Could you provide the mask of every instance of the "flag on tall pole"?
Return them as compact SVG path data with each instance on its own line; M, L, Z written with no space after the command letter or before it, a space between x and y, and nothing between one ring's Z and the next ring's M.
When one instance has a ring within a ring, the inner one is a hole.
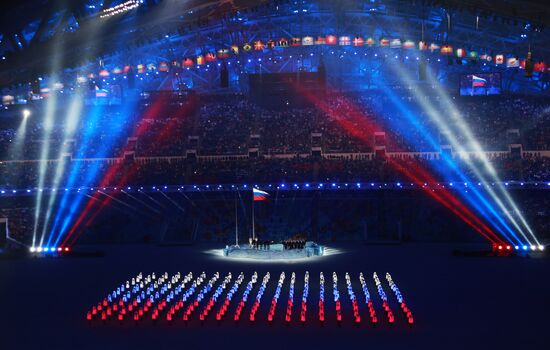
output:
M254 202L257 201L264 201L268 200L270 195L266 192L255 188L253 188L253 193L252 214L252 241L256 240L255 229L254 206Z
M264 201L268 200L270 195L266 192L255 188L253 188L253 200L256 201Z
M238 220L237 203L237 197L235 194L235 246L238 247L239 247L238 240Z

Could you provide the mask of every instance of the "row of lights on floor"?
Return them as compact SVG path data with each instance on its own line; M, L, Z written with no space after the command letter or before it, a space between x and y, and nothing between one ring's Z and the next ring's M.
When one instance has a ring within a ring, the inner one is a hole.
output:
M29 249L31 253L53 253L57 252L58 253L65 252L69 252L71 248L67 247L30 247Z
M226 189L229 185L232 188L248 188L247 184L240 185L230 184L220 185L193 185L179 186L171 185L170 188L178 188L179 191L192 186L193 190L200 190L202 186L207 189ZM64 191L72 191L77 190L77 192L89 190L90 191L94 191L121 190L132 190L131 185L125 188L123 187L83 188L64 188ZM374 187L390 186L394 185L398 187L409 186L415 187L415 183L403 183L399 182L393 183L375 183L371 182L369 186ZM325 183L312 184L306 183L304 184L293 184L292 187L297 188L303 187L307 188L314 187L321 188L325 187ZM353 184L346 183L330 183L326 185L334 188L349 187ZM424 183L422 187L445 187L445 183ZM152 190L161 191L161 189L167 190L169 186L158 187L156 186L152 186ZM255 188L271 188L275 185L270 184L266 186L262 185L263 186L254 185ZM27 189L26 192L29 193L36 191L43 192L44 189ZM362 188L362 185L369 185L369 183L356 183L354 187ZM527 184L536 186L545 184L543 182L536 182L532 183L528 183ZM53 192L63 190L63 188L53 188L51 189L45 189ZM283 183L277 186L278 189L285 188L287 184ZM477 182L478 186L489 185L488 183ZM0 190L0 194L5 194L10 191L6 190ZM448 186L453 186L457 183L449 182ZM468 187L469 183L463 183L464 187ZM12 193L18 193L18 190L11 190ZM142 185L137 191L145 189ZM506 181L505 186L509 186L511 184ZM550 182L547 182L546 185L550 187ZM523 183L519 185L523 186L527 183ZM490 184L494 186L495 182Z
M535 246L535 245L528 246L526 245L521 246L517 245L516 246L515 244L514 249L517 250L523 249L525 251L529 250L529 249L533 251L537 250L542 251L544 250L544 246L542 245ZM498 248L498 250L512 250L512 246L509 245L505 246L500 245L496 248Z

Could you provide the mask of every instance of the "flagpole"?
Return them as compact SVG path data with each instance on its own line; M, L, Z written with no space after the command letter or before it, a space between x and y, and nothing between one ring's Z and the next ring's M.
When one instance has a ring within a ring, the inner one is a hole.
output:
M252 234L253 242L255 239L255 230L254 213L254 194L253 192L252 203Z
M237 197L235 193L235 246L239 247L238 246L238 221L237 204Z

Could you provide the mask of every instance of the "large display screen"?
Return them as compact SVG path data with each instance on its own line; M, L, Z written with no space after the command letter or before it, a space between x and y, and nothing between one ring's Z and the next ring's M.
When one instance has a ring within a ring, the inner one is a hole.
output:
M501 93L501 73L477 73L475 74L467 74L461 76L460 85L460 95L466 96L489 95L497 95Z
M86 97L86 105L120 105L122 101L122 86L115 84L105 87L101 87L95 86L93 90L89 90Z

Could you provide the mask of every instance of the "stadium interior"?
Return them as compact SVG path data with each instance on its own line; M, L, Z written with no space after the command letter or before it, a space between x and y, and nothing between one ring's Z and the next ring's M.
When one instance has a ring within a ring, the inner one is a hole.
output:
M55 348L59 349L213 347L237 348L374 347L392 349L543 348L550 289L547 246L550 242L550 20L550 4L534 0L21 0L1 2L0 21L0 310L5 349Z

